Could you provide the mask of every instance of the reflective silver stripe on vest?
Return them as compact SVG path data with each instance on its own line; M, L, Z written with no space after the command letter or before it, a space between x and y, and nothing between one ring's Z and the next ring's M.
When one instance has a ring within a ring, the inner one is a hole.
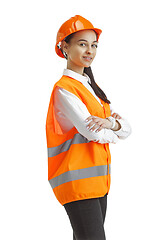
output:
M111 164L109 164L109 174L111 174Z
M48 148L48 157L53 157L59 154L68 150L72 144L76 144L85 143L91 142L88 139L81 135L82 134L76 133L78 134L75 134L73 139L70 139L66 141L62 144L56 147Z
M69 171L62 174L56 177L49 180L49 181L51 185L52 189L64 183L76 180L88 178L92 177L103 176L108 175L108 165L102 165L100 166L96 166L82 169ZM111 168L110 164L109 163L109 172Z

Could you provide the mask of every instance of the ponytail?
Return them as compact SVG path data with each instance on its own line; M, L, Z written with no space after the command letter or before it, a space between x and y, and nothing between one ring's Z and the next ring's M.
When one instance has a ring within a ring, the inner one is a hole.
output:
M92 72L91 67L85 67L84 69L84 73L86 73L89 77L91 81L91 83L89 83L90 85L93 89L96 95L105 102L109 104L111 103L107 98L107 97L103 91L99 87L96 83L94 79L93 73Z

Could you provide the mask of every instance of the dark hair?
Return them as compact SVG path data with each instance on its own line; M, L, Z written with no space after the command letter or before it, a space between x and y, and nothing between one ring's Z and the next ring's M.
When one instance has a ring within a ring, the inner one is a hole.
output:
M84 73L86 73L89 77L91 81L91 83L89 83L92 88L97 96L105 102L109 104L111 103L107 98L107 97L100 87L97 85L94 79L94 78L91 67L84 67ZM67 43L69 43L71 39L75 33L73 33L69 35L63 40ZM66 59L68 58L64 55ZM62 50L61 48L62 53L64 54Z

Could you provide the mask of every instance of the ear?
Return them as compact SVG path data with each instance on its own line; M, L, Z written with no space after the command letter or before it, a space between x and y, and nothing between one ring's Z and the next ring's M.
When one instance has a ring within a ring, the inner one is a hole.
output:
M67 54L68 47L68 43L67 43L63 40L61 44L61 46L62 50L66 52Z

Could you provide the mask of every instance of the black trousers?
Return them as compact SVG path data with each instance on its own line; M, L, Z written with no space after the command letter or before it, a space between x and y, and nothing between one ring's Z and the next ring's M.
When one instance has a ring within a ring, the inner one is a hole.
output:
M73 240L106 240L104 226L105 217L106 213L107 205L107 192L106 195L103 197L88 199L81 200L68 203L67 203L63 205L66 211L70 221L73 231Z

